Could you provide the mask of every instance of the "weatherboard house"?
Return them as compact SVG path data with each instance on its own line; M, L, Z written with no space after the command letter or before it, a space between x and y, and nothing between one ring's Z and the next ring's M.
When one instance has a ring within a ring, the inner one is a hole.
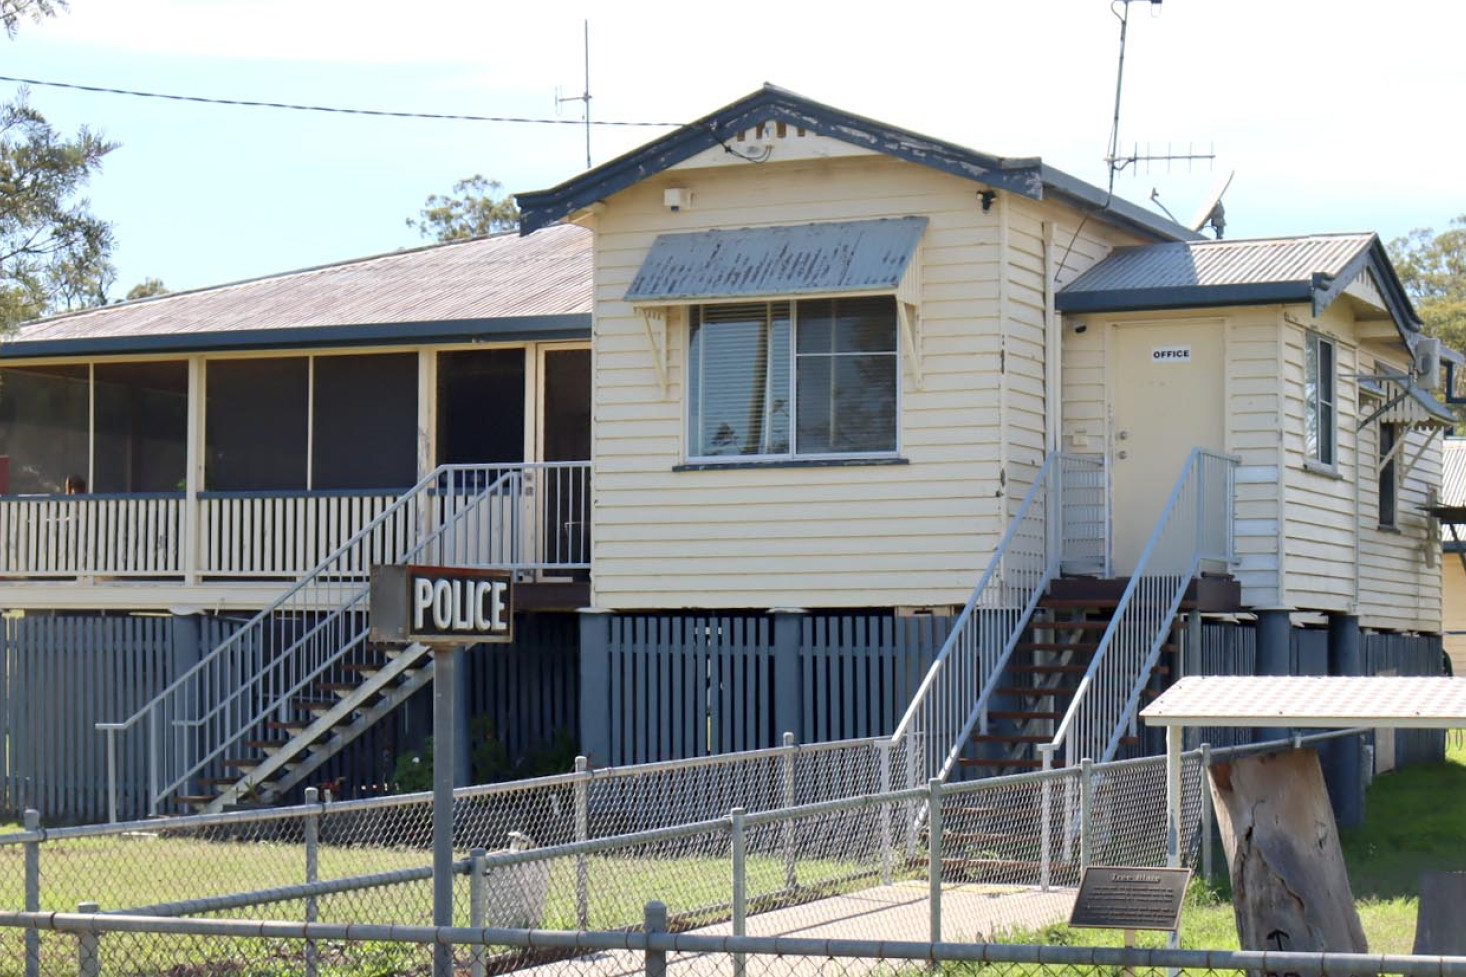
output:
M381 790L391 763L422 729L431 663L418 647L386 648L367 640L364 575L373 564L436 560L515 572L515 643L471 656L462 706L519 756L567 731L597 766L769 745L789 731L802 741L917 731L919 776L966 777L1150 750L1136 712L1177 674L1351 674L1440 670L1440 540L1430 518L1450 414L1435 396L1446 351L1427 340L1377 237L1367 233L1216 242L1030 158L995 158L768 87L548 191L519 194L523 233L406 252L43 320L0 348L0 600L5 609L5 802L71 818L280 799L310 783ZM62 494L67 476L85 477L88 494Z

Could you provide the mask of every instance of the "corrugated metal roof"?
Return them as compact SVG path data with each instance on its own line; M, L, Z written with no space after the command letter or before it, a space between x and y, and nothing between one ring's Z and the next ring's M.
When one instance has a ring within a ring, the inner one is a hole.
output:
M1441 504L1449 506L1466 506L1466 438L1447 437L1443 442L1442 467Z
M1187 287L1287 283L1311 284L1315 274L1337 276L1374 241L1373 234L1338 234L1255 240L1179 242L1120 248L1061 290L1066 293Z
M715 298L743 298L895 289L901 280L928 221L923 217L900 218L667 234L657 236L625 298L630 302L665 302Z
M560 224L523 237L513 233L414 249L54 317L25 326L13 340L15 344L122 337L203 334L252 330L286 330L349 325L491 319L590 313L592 288L591 233L577 226Z
M1191 676L1180 680L1140 713L1148 724L1161 726L1218 725L1313 728L1347 728L1359 726L1442 728L1466 725L1466 681L1447 677L1225 677Z

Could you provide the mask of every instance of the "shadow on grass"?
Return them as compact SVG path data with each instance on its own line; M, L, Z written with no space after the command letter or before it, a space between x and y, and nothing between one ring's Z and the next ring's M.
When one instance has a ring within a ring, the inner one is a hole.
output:
M1365 824L1340 831L1354 897L1384 899L1416 896L1422 871L1466 871L1466 767L1459 762L1413 765L1377 778L1367 793Z

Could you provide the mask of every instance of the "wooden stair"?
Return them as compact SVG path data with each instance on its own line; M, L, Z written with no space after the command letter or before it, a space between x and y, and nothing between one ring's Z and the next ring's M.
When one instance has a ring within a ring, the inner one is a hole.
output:
M1050 742L1069 707L1111 621L1128 581L1085 578L1060 578L1040 600L1023 640L1017 643L997 686L988 713L988 731L971 736L971 745L957 763L972 776L988 776L1042 769L1039 745ZM1161 647L1161 659L1152 671L1152 686L1146 696L1157 696L1173 671L1170 663L1179 651L1178 620L1172 624L1172 638ZM1204 593L1198 585L1180 607L1183 612L1210 602L1212 590ZM1142 745L1139 737L1124 737L1121 742L1128 752ZM1063 766L1062 755L1054 755L1054 766Z
M301 691L288 705L292 716L265 721L260 725L269 738L245 739L237 744L239 755L220 760L216 775L197 778L190 785L194 792L180 794L173 799L189 811L211 813L238 806L275 801L431 680L434 669L426 645L417 644L404 648L366 648L365 653L372 659L340 666L337 673L355 677L356 681L323 681Z

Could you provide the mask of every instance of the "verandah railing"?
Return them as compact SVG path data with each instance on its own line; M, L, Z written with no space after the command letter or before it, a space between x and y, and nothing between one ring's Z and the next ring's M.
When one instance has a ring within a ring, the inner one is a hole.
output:
M397 501L403 489L208 491L191 496L183 492L68 495L0 496L0 577L63 579L80 577L293 580L313 568ZM495 523L505 535L493 542L501 554L496 562L524 569L576 569L589 567L589 462L480 466L521 472L520 492L502 501L506 510ZM408 537L411 529L400 522L378 523L372 547L361 551L365 567Z
M1139 702L1187 591L1207 561L1226 567L1233 559L1234 486L1237 457L1196 448L1189 455L1065 715L1051 742L1039 747L1046 768L1052 765L1055 753L1062 748L1066 766L1088 756L1102 763L1114 758L1125 735L1135 733Z
M988 704L1005 666L1038 602L1062 567L1075 564L1100 570L1107 561L1107 497L1105 456L1052 453L1038 472L980 580L923 681L892 738L892 751L905 763L905 786L916 786L934 778L946 779L975 729L985 730Z
M115 737L139 727L147 742L149 812L156 813L161 802L209 772L248 741L267 739L267 722L287 717L295 697L318 684L353 682L352 653L366 643L368 572L373 563L428 562L477 566L520 567L502 541L520 539L518 520L523 518L527 466L441 466L371 520L293 586L124 721L97 725L108 737L110 790L116 797ZM575 467L570 463L539 466L548 469Z

